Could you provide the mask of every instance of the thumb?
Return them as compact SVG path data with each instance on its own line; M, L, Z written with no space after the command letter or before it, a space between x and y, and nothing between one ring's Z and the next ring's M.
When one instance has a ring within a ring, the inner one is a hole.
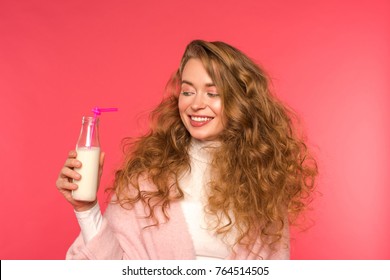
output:
M100 159L99 164L101 168L103 167L105 158L105 152L101 152L100 157Z

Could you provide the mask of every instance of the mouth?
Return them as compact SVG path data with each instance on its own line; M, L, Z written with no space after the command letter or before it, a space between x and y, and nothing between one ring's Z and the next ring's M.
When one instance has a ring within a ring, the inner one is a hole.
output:
M205 122L209 121L213 119L212 117L200 116L190 116L190 118L192 121L199 122Z
M210 122L210 121L214 119L213 117L205 116L197 116L189 115L191 125L195 127L199 127L205 125Z

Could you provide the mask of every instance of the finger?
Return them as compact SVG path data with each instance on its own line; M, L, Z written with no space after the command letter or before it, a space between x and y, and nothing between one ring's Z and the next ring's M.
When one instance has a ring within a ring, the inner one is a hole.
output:
M75 150L71 150L70 152L69 150L68 157L69 158L76 158L77 156L77 152Z
M79 180L81 179L81 175L79 173L72 169L67 167L63 167L61 170L60 174L60 178L65 178L70 179Z
M74 190L78 188L78 185L74 183L64 179L58 179L56 183L57 188L61 191L69 191Z
M74 158L68 158L65 162L64 166L66 167L73 168L80 168L82 164L81 161L78 160Z

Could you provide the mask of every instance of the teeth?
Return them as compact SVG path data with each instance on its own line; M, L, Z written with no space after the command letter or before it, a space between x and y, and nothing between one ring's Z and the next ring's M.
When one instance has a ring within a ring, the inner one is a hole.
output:
M191 116L191 120L199 122L203 122L208 121L213 119L210 117L197 117Z

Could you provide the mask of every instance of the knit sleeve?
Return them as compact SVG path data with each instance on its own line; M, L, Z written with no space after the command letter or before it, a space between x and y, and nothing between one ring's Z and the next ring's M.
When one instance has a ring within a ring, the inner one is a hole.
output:
M100 210L99 203L96 203L92 208L86 211L82 211L82 212L75 211L76 216L80 227L84 242L86 243L90 240L98 233L102 223L102 215Z
M86 243L85 243L82 232L79 235L70 247L66 255L66 259L123 259L123 251L114 228L110 225L109 218L112 206L108 206L106 211L102 219L100 228L94 236Z

